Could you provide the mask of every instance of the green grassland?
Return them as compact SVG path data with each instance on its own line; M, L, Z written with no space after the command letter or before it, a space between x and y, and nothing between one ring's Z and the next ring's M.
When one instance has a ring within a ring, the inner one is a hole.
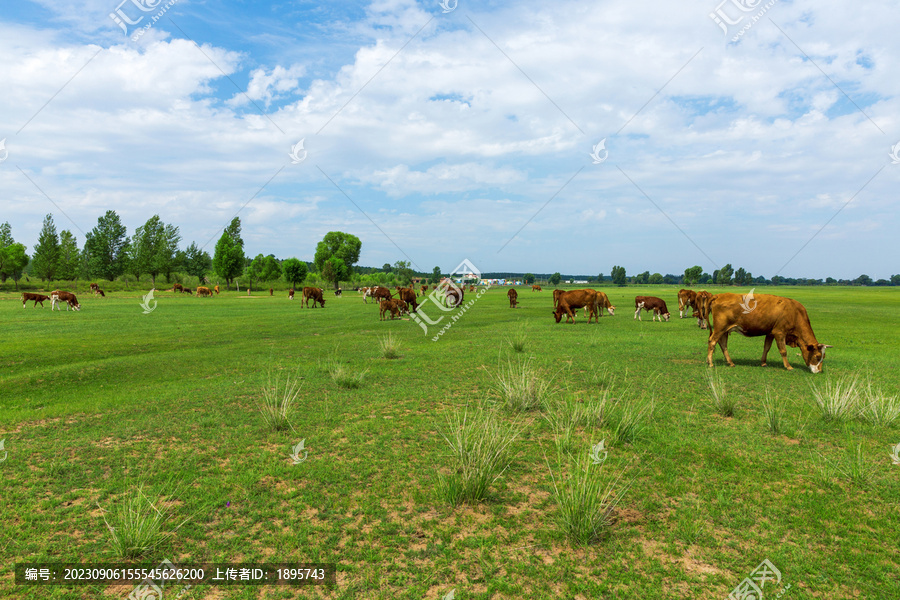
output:
M337 586L303 590L300 598L441 598L455 588L457 598L723 598L766 558L781 570L786 598L900 598L900 468L889 459L890 447L900 442L897 424L882 429L858 420L824 422L812 402L812 386L856 374L892 395L898 394L898 290L891 288L771 288L757 291L794 297L806 306L819 342L830 344L823 375L810 374L794 349L788 348L793 371L784 370L773 346L766 369L759 366L763 339L731 335L729 349L737 366L729 369L717 349L714 368L737 403L734 417L721 417L712 407L705 362L707 334L691 319L678 319L675 286L603 287L619 310L589 326L579 312L577 324L554 323L551 293L519 288L520 309L509 309L505 288L490 289L436 343L412 320L379 321L378 308L352 292L326 299L325 309L304 309L285 295L227 293L208 299L156 291L157 307L148 315L141 310L141 292L116 291L98 299L82 292L80 313L24 308L14 292L0 294L0 439L5 439L0 510L0 598L125 598L131 588L15 586L13 563L50 561L111 562L115 560L104 518L138 484L167 508L172 536L142 562L337 562ZM503 417L524 425L510 466L491 487L487 502L451 507L437 494L438 475L450 469L449 448L440 432L452 412L494 398L492 373L511 362L528 361L550 381L557 398L577 404L600 394L652 401L655 410L632 442L614 442L609 426L577 426L570 448L578 454L605 438L611 464L626 469L632 485L621 499L607 534L591 545L571 544L557 526L551 474L558 472L553 429L541 410ZM303 377L298 406L286 431L269 430L256 407L274 373ZM296 589L199 586L181 598L297 598ZM669 323L633 320L633 297L640 294L664 297L674 315ZM782 434L770 435L763 424L762 404L767 392L786 406ZM335 361L365 376L356 390L337 386L325 368ZM844 477L840 467L858 447L865 461L864 477ZM400 359L382 359L378 342L390 332L400 341ZM514 353L508 341L519 328L526 332L525 352ZM296 466L288 454L302 438L310 455Z

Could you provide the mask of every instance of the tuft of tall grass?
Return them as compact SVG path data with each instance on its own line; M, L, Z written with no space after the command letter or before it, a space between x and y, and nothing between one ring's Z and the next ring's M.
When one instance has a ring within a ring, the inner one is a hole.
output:
M550 472L553 485L552 496L558 507L556 519L560 528L571 541L577 544L588 544L601 538L612 523L613 512L634 481L624 481L625 469L613 473L608 466L605 454L601 459L596 452L582 451L577 456L565 455L558 451L559 479L554 473L548 461L547 465Z
M451 474L447 475L438 472L438 492L439 496L454 506L464 503L476 503L487 498L489 486L495 482L508 467L512 458L512 444L521 433L522 427L517 421L509 423L502 419L493 408L481 404L473 408L468 406L461 412L457 410L447 417L446 426L437 428L450 447L452 458Z
M584 408L574 397L569 396L564 398L557 399L548 404L544 417L553 430L558 450L567 452L571 450L573 437L578 424L584 420L583 412Z
M143 485L139 485L136 489L127 492L121 502L111 512L109 520L104 513L103 518L111 536L111 546L116 558L136 558L150 553L174 533L163 531L168 515L168 511L161 511L157 506L159 502L153 503L143 491Z
M499 366L497 372L491 374L493 381L493 388L507 408L517 411L528 411L538 409L547 406L556 394L552 378L541 373L529 359L519 362L508 361L505 366Z
M784 403L778 400L777 396L770 396L769 390L766 388L765 399L762 405L765 425L767 429L772 435L776 435L782 433L784 425L784 419L785 407Z
M395 359L400 358L400 343L398 339L394 338L393 332L388 334L379 341L381 350L381 356L386 359Z
M302 383L299 376L288 374L282 383L280 374L276 375L273 382L271 369L268 374L266 385L262 386L262 401L257 403L258 408L267 426L276 431L287 429L290 425L289 418L296 400L300 392Z
M615 444L631 443L638 438L646 427L648 422L652 417L655 406L653 400L643 396L637 400L620 399L615 401L613 407L609 412L608 424L611 426L613 439Z
M729 397L725 386L715 369L707 369L707 376L708 383L712 396L712 402L715 412L725 417L733 417L736 409L737 401L733 396Z
M810 382L813 402L819 410L822 419L827 422L840 422L851 419L859 414L860 390L858 376L849 376L833 379L826 375L823 385Z
M335 355L325 361L325 368L332 380L340 387L348 389L356 389L361 386L368 369L358 372L353 370L348 366L341 362Z
M890 427L900 416L900 397L887 395L880 388L876 389L869 378L866 386L863 390L862 397L860 401L859 417L871 425L877 427Z
M509 339L509 343L513 350L518 353L524 352L526 345L527 337L524 325L517 328Z

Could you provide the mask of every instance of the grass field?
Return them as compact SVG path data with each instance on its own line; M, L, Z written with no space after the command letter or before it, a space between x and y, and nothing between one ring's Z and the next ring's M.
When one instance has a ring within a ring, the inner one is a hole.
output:
M125 598L131 587L32 587L13 584L14 562L110 562L117 561L105 522L137 487L167 510L167 539L140 562L337 562L337 586L303 590L300 598L442 598L454 589L456 598L724 598L766 558L782 572L781 585L767 584L765 597L894 599L900 597L900 466L891 465L890 448L900 442L897 424L882 428L858 419L824 421L813 403L813 388L854 374L895 397L898 393L900 330L897 326L898 289L890 288L781 288L757 290L792 297L806 305L818 340L831 345L822 375L812 375L790 347L791 373L782 368L774 346L766 369L759 366L763 339L731 335L729 350L737 366L729 369L717 349L715 372L735 404L733 417L724 417L714 408L705 363L707 333L677 316L676 287L603 288L620 310L596 324L553 322L551 293L519 289L520 309L509 309L505 287L487 291L436 343L410 320L379 322L378 308L352 292L326 300L326 309L304 309L284 296L230 294L204 299L156 291L157 309L142 315L140 292L115 292L100 300L82 293L79 313L23 308L15 293L0 294L0 438L5 440L0 528L0 598ZM441 434L454 412L498 399L493 389L497 370L525 362L539 373L554 406L521 412L500 408L503 421L521 426L509 466L491 486L486 501L452 507L439 492L440 475L452 475L450 447ZM565 451L584 458L603 439L609 454L604 468L622 470L630 485L614 510L606 534L588 545L572 543L558 526L554 484L567 478ZM555 414L604 396L621 406L653 403L633 437L619 438L609 420L562 427ZM275 374L303 377L296 410L286 431L268 429L257 407ZM297 598L289 588L199 586L181 598ZM674 312L672 322L633 321L633 296L660 295ZM768 432L763 407L766 398L784 408L778 434ZM358 388L340 387L328 373L337 365L363 378ZM400 342L399 359L382 358L380 343L389 332ZM309 459L295 466L289 455L303 438ZM510 343L516 331L525 336L524 352L515 352Z

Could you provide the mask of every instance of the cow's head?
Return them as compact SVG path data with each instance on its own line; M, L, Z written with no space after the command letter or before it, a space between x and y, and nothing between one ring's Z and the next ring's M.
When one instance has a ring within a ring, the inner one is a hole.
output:
M806 345L801 345L802 356L805 362L810 369L812 373L819 373L823 372L823 364L825 352L825 349L834 346L821 344L808 344Z
M560 323L562 315L562 311L558 310L557 310L552 313L555 317L556 323Z
M610 316L614 316L615 308L617 307L610 305L607 309L608 313Z
M670 318L670 314L671 313L667 312L660 316L664 317L666 322L669 322Z

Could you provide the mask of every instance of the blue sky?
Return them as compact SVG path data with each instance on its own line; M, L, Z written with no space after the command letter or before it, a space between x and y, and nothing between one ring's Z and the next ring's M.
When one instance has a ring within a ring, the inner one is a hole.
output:
M484 3L386 0L375 2L216 2L140 0L42 1L7 3L0 11L0 82L0 136L8 153L0 164L4 203L0 221L10 221L15 239L33 248L45 213L53 213L58 229L72 229L80 243L106 209L116 209L131 232L154 214L180 227L185 243L214 241L235 214L241 216L247 253L311 259L316 244L328 230L348 231L364 241L360 264L374 266L409 258L420 270L450 269L466 258L482 270L608 274L614 264L635 272L679 273L697 263L709 272L727 263L763 276L884 277L900 272L893 238L900 225L897 196L900 167L889 154L900 139L900 75L895 7L886 1L851 7L837 2L776 2L753 23L764 4L755 0L719 2ZM304 160L294 165L289 152L302 139ZM123 32L109 15L140 22ZM709 14L740 22L722 31ZM603 139L605 147L595 165L590 152ZM744 25L752 24L735 43L730 41Z

